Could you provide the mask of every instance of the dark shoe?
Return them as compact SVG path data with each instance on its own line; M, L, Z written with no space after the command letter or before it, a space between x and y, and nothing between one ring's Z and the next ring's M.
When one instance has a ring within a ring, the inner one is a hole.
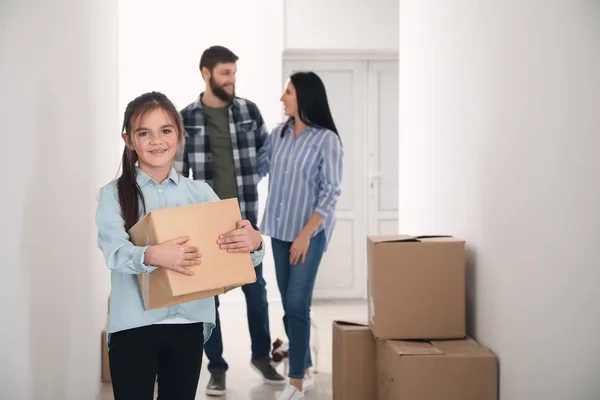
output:
M207 386L206 391L206 395L211 396L224 396L226 392L226 384L225 371L219 371L211 373L211 377Z
M279 374L271 364L271 360L268 356L263 358L257 359L251 361L251 365L262 377L265 382L272 385L282 385L286 384L286 380L283 376Z

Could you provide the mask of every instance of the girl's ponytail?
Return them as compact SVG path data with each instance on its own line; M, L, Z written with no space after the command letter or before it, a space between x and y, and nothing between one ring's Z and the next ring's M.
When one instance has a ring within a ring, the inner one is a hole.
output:
M136 224L139 218L139 208L140 200L142 201L143 209L145 215L145 201L141 189L137 183L137 175L136 164L138 157L136 152L125 146L122 158L122 174L117 181L118 195L123 217L125 221L125 230L127 231Z

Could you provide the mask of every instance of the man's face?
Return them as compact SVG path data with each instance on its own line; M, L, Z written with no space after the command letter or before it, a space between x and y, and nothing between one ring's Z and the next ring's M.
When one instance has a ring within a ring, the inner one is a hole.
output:
M210 72L208 83L212 92L216 97L225 102L232 102L235 97L235 88L237 67L236 63L218 63L213 70L211 74Z

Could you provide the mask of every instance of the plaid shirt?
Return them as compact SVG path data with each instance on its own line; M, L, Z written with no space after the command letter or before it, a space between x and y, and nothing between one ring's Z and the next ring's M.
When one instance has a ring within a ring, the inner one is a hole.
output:
M268 136L266 126L258 108L253 102L240 98L235 98L229 108L229 122L238 190L238 198L242 216L256 226L258 222L258 194L257 185L260 179L257 167L257 154ZM212 155L210 148L208 135L206 131L204 110L202 104L203 92L195 101L180 111L185 131L185 145L182 160L175 163L176 170L188 178L191 170L193 179L207 182L211 187L213 186Z

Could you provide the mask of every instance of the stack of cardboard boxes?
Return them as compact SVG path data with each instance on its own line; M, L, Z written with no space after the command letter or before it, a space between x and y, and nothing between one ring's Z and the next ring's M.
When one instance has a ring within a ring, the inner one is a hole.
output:
M333 325L333 399L338 400L498 400L498 374L497 359L490 351L466 336L465 242L449 237L378 236L368 238L368 324L336 320Z

